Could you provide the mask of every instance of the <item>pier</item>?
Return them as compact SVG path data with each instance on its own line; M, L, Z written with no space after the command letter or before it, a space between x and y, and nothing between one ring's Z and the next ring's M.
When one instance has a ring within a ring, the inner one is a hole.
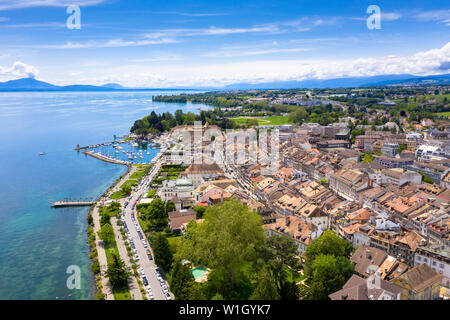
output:
M90 206L94 204L96 202L94 201L57 201L51 203L51 206L56 208L59 207L69 207L86 206Z
M130 165L131 163L131 162L120 160L107 156L97 153L89 151L85 151L82 153L93 157L106 162L117 164L126 165Z

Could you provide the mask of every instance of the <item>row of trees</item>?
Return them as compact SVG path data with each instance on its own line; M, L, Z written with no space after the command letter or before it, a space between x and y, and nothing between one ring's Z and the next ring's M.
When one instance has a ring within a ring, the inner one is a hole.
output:
M131 270L116 253L112 252L110 257L108 259L108 267L106 273L113 290L121 290L128 287L128 279L131 275ZM111 224L111 217L120 214L121 210L121 206L119 202L113 202L108 206L102 207L100 211L100 229L98 233L99 238L104 242L105 249L110 248L116 245L115 237L113 228Z

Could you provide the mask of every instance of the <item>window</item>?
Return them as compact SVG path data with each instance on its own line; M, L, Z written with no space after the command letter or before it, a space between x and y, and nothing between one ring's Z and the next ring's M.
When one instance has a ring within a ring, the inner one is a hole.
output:
M444 268L444 264L440 264L440 268L443 269Z
M419 255L417 258L418 261L421 261L421 257Z
M436 265L436 261L432 261L432 265L435 266Z

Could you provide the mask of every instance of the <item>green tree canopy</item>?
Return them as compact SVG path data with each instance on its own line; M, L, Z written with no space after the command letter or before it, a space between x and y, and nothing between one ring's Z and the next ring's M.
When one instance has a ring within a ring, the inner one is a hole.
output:
M319 254L315 259L312 265L312 280L308 299L315 300L328 300L328 295L341 289L353 272L353 265L347 258L340 256L339 258L332 255Z
M171 267L173 260L173 258L167 238L161 233L159 233L155 238L152 245L153 250L154 254L155 263L165 271L169 271Z
M99 238L104 242L105 246L108 246L114 243L115 242L115 238L113 228L109 223L105 223L107 224L102 225L98 233Z
M348 257L352 251L352 246L349 242L344 239L341 239L335 232L331 230L327 230L318 238L313 241L307 248L305 254L307 258L307 265L311 266L317 256L321 254L332 255L336 257L340 256L344 257Z
M269 270L265 269L262 269L259 274L256 287L250 297L250 300L280 300L280 296L278 292L278 289L274 282Z
M112 258L112 262L108 266L106 273L107 278L108 277L112 287L115 289L120 289L124 288L128 286L128 279L131 275L131 271L120 258L113 253Z
M200 224L190 224L188 231L180 241L176 255L178 259L187 259L195 264L201 264L213 269L221 269L227 276L233 288L237 286L237 275L245 263L254 262L258 259L257 249L263 245L265 236L262 227L262 219L257 213L251 212L238 199L232 199L207 208L204 217L204 222Z
M176 260L173 262L171 274L172 276L170 286L171 290L174 294L177 300L189 300L191 296L191 292L192 288L195 284L194 279L191 273L189 268L185 265L181 264L180 260Z
M305 121L309 114L308 113L305 109L304 107L298 107L295 111L289 114L289 120L293 122L298 124L303 122L304 121Z
M298 271L301 266L298 257L297 246L292 238L277 236L271 236L265 240L265 246L261 247L262 256L265 261L268 268L271 272L275 284L282 299L289 299L293 296L288 296L292 293L291 286L288 279L289 273Z
M206 212L206 207L204 206L197 206L193 207L193 209L196 213L196 217L197 219L201 219L203 217L205 210Z
M176 207L174 203L175 202L168 200L170 201L167 201L165 205L166 207L166 214L170 213L168 212L176 211Z

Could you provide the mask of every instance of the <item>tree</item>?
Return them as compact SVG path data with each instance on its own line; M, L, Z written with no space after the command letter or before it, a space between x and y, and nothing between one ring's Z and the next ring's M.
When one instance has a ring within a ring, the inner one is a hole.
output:
M131 275L131 271L120 258L113 253L112 256L112 262L108 266L106 273L106 277L108 277L112 287L115 289L120 289L124 288L128 286L128 279Z
M304 107L299 107L298 109L293 112L289 114L289 120L295 123L301 123L308 117L308 113L305 109Z
M179 109L175 111L175 117L177 125L182 125L184 121L184 115L182 110L180 109Z
M292 286L288 281L289 273L296 273L300 268L300 264L298 258L297 246L291 238L278 236L273 236L266 238L265 245L261 249L262 254L261 255L272 275L280 297L284 300L292 298L296 298L299 294L292 296L291 294L293 293Z
M257 280L257 285L249 299L252 300L279 300L280 296L278 292L278 289L273 280L270 273L266 268L260 271L259 276Z
M186 265L181 264L180 260L175 260L172 266L171 276L172 275L170 286L171 290L174 294L177 300L189 300L190 295L190 291L194 283L194 279L189 269Z
M215 269L212 273L224 275L229 282L232 289L236 288L238 284L238 276L244 265L251 263L255 263L258 258L257 249L263 245L265 236L262 227L262 219L257 213L252 212L237 199L232 199L207 208L204 217L204 222L200 224L190 224L185 235L180 242L176 254L177 259L187 259L195 264L203 265ZM226 293L220 292L227 299L228 297Z
M197 206L193 207L193 209L196 213L196 217L197 219L201 219L203 217L205 210L206 212L206 207L202 206Z
M126 196L130 195L132 191L132 187L129 185L124 185L126 186L122 186L121 189L122 193Z
M335 232L331 230L327 230L318 238L313 241L306 249L305 255L307 259L306 264L311 267L316 257L321 254L332 255L336 257L340 256L344 257L348 257L352 251L352 246L349 242L345 240L340 238Z
M176 211L176 207L174 203L175 202L173 202L169 200L168 202L167 200L165 207L166 205L166 210L165 208L166 214L170 213L168 212Z
M171 251L170 252L170 247L167 239L163 234L159 233L155 238L153 242L153 248L155 263L165 271L169 271L171 267L173 261L173 257Z
M100 239L104 242L105 246L109 246L109 245L114 243L115 239L113 228L110 224L107 223L103 225L98 232L98 235Z
M153 219L157 220L159 219L163 219L167 217L166 212L166 208L164 202L159 198L155 198L150 204L147 216L148 219Z
M108 212L102 211L104 212L100 212L100 222L99 220L100 226L103 226L107 224L111 224L111 218Z
M353 267L351 262L347 259L343 257L336 257L332 255L319 254L314 261L312 265L312 275L311 288L309 294L309 299L314 300L324 300L328 299L328 295L341 289L342 287L353 272Z

